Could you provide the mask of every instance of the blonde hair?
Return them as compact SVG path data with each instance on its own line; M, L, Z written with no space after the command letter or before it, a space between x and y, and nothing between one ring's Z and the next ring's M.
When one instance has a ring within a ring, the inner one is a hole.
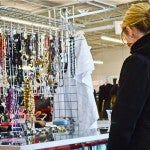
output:
M135 27L140 31L144 33L150 32L150 4L145 2L146 3L140 3L134 4L126 11L123 21L122 26L121 24L122 30L125 30L126 26Z

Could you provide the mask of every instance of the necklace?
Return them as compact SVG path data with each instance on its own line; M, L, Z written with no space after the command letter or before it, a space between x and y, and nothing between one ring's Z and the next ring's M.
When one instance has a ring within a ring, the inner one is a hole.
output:
M33 94L33 87L31 85L32 81L31 83L32 80L28 79L26 79L24 85L24 104L27 111L27 118L26 125L28 130L33 130L35 117L34 114L35 110L35 106Z
M75 42L74 37L70 37L70 67L71 77L74 77L75 73Z

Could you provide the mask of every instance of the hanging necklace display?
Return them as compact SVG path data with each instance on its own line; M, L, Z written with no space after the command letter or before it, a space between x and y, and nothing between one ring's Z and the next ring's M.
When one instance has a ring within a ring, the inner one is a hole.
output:
M14 89L8 89L8 94L6 100L6 110L8 113L8 118L12 118L10 116L10 114L13 114L13 97Z
M49 50L50 42L50 38L47 34L46 31L44 31L45 33L44 32L41 36L40 43L41 48L40 50L40 54L42 61L42 69L40 70L40 74L42 82L41 84L42 86L43 95L49 95L51 94L50 90L48 92L48 88L49 90L53 81L52 80L52 75L48 74L49 70L50 63L49 65L50 59L49 60L50 56L50 52Z
M14 72L16 76L14 83L17 87L18 85L21 86L23 81L23 70L21 69L22 67L22 61L21 57L22 55L20 51L21 51L22 45L21 47L22 35L20 33L16 33L13 37L14 38L14 42L13 47L14 45L13 50L13 54L14 58L13 59L15 60L14 65L15 67Z
M20 49L21 51L21 39L20 34L15 33L14 32L16 30L12 28L14 27L13 26L11 22L11 24L10 33L6 33L8 34L6 38L7 38L6 56L6 71L7 73L9 86L8 87L8 94L6 98L6 111L8 112L9 116L11 122L15 122L15 120L18 114L19 106L18 97L19 99L18 91L16 90L19 86L18 81L21 74L21 72L19 72L19 69L22 65ZM20 81L20 85L22 82L23 81ZM15 34L13 36L13 32ZM14 127L13 123L12 126L13 127Z
M65 73L67 72L68 64L68 50L67 52L68 47L67 36L68 31L67 29L69 28L66 28L67 22L66 17L67 19L67 9L63 8L65 9L60 9L60 13L61 19L62 29L59 33L59 48L58 52L59 56L59 86L61 87L63 86L65 81L64 81L66 77Z
M59 79L58 83L59 81L59 85L61 88L64 84L64 62L65 64L64 60L63 55L64 57L64 53L63 49L65 48L62 48L63 39L62 35L63 37L63 31L62 31L60 32L59 33L59 40L58 44L59 42L58 49L58 69L59 75Z
M57 36L57 31L54 32L54 34L50 28L49 33L49 64L48 73L49 75L48 79L48 83L50 87L52 93L54 93L54 89L55 81L57 73L56 67L55 62L56 64L57 50L58 43ZM56 27L56 16L55 12L56 14L55 10L53 13L54 17L54 26ZM51 28L52 24L50 18L49 21L49 25ZM51 17L51 12L49 9L49 17Z
M69 32L67 25L68 27L67 19L68 13L67 9L60 9L60 15L62 19L62 28L65 28L65 31L62 29L60 33L60 39L61 49L62 55L61 53L62 60L61 60L63 63L63 74L67 72L68 66L68 46L69 48L68 43L68 30Z
M36 60L39 59L40 59L40 42L39 31L38 34L34 34L33 41L34 39L34 45L32 54L33 56L35 52L36 54Z
M53 84L54 78L56 74L53 63L54 63L54 58L56 53L55 52L55 36L52 36L50 40L49 53L49 60L48 73L49 77L48 75L48 82L49 86L53 86Z
M2 63L2 71L3 79L2 77L3 83L2 82L3 87L3 93L6 93L4 92L6 89L7 79L6 66L6 47L7 45L6 40L5 27L5 21L4 23L4 29L2 31L3 45L2 49L3 47L2 52L2 60L3 58Z
M48 51L49 47L49 36L45 35L47 34L42 34L40 37L40 56L42 63L41 62L42 66L41 70L39 70L40 75L43 79L44 82L47 86L47 79L48 77L47 72L49 60L49 49Z
M27 35L26 46L26 53L28 57L27 61L27 65L32 64L32 59L31 58L33 50L33 45L34 47L33 43L34 44L33 38L33 34L29 34Z
M0 86L1 90L0 94L1 98L2 98L4 94L4 90L6 85L6 71L5 67L6 59L6 48L5 39L5 35L3 30L1 30L0 33Z
M33 30L33 29L32 27L32 32L33 44L32 55L34 59L32 61L32 66L35 66L36 68L35 74L36 82L39 84L41 84L40 69L41 71L42 61L40 57L40 53L39 55L40 51L40 40L39 31L39 27L38 30L38 35L37 33L35 34Z
M41 36L41 45L43 45L43 49L42 47L43 51L42 49L43 54L41 54L43 58L43 65L44 69L46 69L47 71L48 66L49 56L49 52L50 40L48 35L43 35L45 36ZM47 74L46 70L45 73Z
M33 92L32 81L31 79L26 79L24 83L24 105L27 111L27 119L26 124L27 128L29 131L34 130L34 124L35 118L34 114L35 110L35 105L33 96Z
M22 67L24 66L28 66L27 65L28 56L26 52L27 52L27 38L26 27L25 25L25 30L22 34L21 32L21 52L20 50L21 54L22 66Z
M19 109L19 98L18 100L19 96L19 92L18 94L19 87L18 89L16 88L14 89L13 98L13 114L12 112L13 116L11 120L14 124L13 127L14 128L17 124L16 119L18 119L19 115L18 117ZM12 130L13 130L13 129L12 128Z
M3 65L3 61L4 53L3 49L4 51L4 37L2 31L0 33L0 65L2 68Z
M57 36L57 32L54 33L56 34L53 34L51 28L49 31L49 42L48 39L46 44L49 44L49 59L48 72L47 70L48 76L48 84L50 88L50 91L52 95L55 93L54 88L55 82L54 84L55 80L57 73L55 66L56 52L57 50L55 46L56 46L56 42L57 42L56 40ZM52 26L51 21L49 18L49 24L50 28ZM51 16L50 10L48 13L49 13L49 16ZM55 12L54 13L55 15Z
M72 77L74 77L75 73L75 42L74 37L70 37L70 72Z
M68 33L67 22L65 22L65 27L66 28L62 27L62 22L58 23L58 20L52 20L55 27L62 28L62 33L60 29L60 32L53 30L48 36L46 35L44 39L41 34L42 29L35 27L33 33L33 27L27 25L28 32L22 33L16 32L15 34L13 30L16 30L16 23L11 24L10 29L10 33L7 34L6 38L7 42L6 55L6 68L9 86L8 85L7 108L8 112L12 114L11 119L15 119L15 118L19 113L19 108L18 108L20 104L25 106L27 113L27 120L26 122L27 130L32 132L34 129L34 123L35 115L34 117L35 109L34 96L35 92L33 88L34 86L34 81L37 80L41 92L44 93L44 91L42 88L43 84L43 80L45 80L51 88L51 92L59 95L55 90L58 85L63 86L69 88L72 86L70 82L70 71L71 73L71 77L73 77L75 73L75 60L74 43L74 39L70 38L70 44L69 41L69 33L67 37L66 32ZM73 96L69 89L69 93L66 91L62 93L65 95L66 101L70 102L70 97ZM54 11L54 16L58 15ZM66 85L65 81L68 80ZM42 70L46 70L43 73ZM23 103L19 101L23 100ZM70 48L68 52L68 47ZM59 79L57 78L59 75ZM71 109L71 107L68 108Z
M12 56L11 50L12 52L11 47L12 49L11 44L12 46L11 42L12 42L10 38L10 35L7 34L6 39L7 43L6 50L6 71L8 76L10 76L12 71L12 69L10 65L11 64L12 64L11 58Z

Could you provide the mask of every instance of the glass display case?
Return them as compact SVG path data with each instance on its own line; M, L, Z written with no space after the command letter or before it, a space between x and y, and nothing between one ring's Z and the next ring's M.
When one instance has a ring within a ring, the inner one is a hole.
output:
M8 138L6 134L5 136L6 138L1 139L0 142L1 143L0 148L2 150L6 149L9 150L50 150L80 150L87 149L89 148L91 150L106 150L106 146L108 137L108 134L101 134L97 135L90 133L92 134L84 135L79 135L76 133L71 134L67 133L50 133L45 129L45 130L38 131L35 135L25 136L18 135L18 138L17 136L13 138ZM88 133L90 132L88 131L87 131ZM0 135L3 136L5 135Z

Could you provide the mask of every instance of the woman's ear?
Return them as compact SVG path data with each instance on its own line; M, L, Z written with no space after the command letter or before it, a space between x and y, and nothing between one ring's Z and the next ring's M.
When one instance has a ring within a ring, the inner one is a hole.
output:
M134 33L133 29L129 26L127 26L126 29L127 33L130 38L133 38L134 37Z

